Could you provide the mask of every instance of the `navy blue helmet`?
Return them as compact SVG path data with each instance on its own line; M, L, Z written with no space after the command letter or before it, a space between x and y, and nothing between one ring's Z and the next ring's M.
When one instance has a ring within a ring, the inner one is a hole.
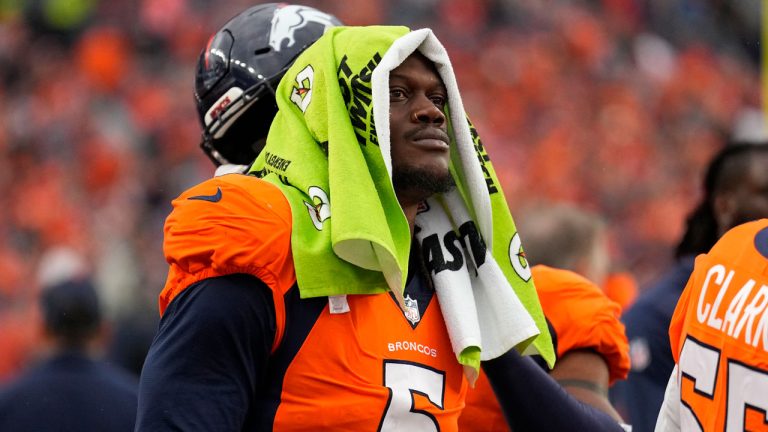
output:
M310 7L280 3L268 3L251 7L234 17L211 37L198 60L195 82L195 99L203 130L201 147L216 165L229 164L249 165L264 147L269 127L277 111L275 91L281 78L300 53L320 37L328 27L342 25L337 18Z

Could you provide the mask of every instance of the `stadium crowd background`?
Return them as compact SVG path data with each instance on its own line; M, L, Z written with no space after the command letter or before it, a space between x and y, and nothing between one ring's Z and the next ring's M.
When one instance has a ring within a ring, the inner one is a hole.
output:
M635 276L640 286L658 276L670 260L688 211L697 200L702 167L730 136L762 134L760 107L760 0L550 0L534 1L490 0L306 0L299 2L329 12L351 25L386 23L433 28L451 54L468 112L484 137L513 211L541 199L572 202L605 215L610 227L613 262ZM162 227L172 199L184 189L212 175L214 167L198 148L200 130L192 94L195 61L211 32L254 1L172 0L0 0L0 235L0 382L14 376L35 354L35 299L40 286L40 260L62 246L87 257L111 319L130 328L155 328L157 295L164 284L167 267L162 255Z

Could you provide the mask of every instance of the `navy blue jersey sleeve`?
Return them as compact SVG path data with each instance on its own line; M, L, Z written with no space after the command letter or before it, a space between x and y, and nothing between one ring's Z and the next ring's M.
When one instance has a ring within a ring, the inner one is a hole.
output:
M248 417L255 394L263 379L275 334L275 313L271 292L265 284L251 275L237 274L203 280L187 288L174 299L163 316L142 370L139 389L137 431L230 431L241 430Z
M499 357L482 363L482 367L487 376L504 414L512 430L516 432L551 431L561 431L622 432L623 428L614 420L603 412L572 397L529 357L522 357L514 349Z

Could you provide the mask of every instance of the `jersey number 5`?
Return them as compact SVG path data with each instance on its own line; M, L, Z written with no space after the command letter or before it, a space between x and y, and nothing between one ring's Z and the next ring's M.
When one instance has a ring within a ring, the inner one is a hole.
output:
M705 428L701 420L702 416L710 416L719 409L725 408L725 432L768 431L768 418L766 414L768 407L768 373L764 371L735 360L727 359L727 374L726 389L717 388L721 352L715 348L688 336L685 341L679 358L681 397L681 401L684 408L681 413L681 431L703 431ZM726 407L721 408L713 405L716 391L726 391ZM695 402L701 399L685 390L683 379L693 380L693 393L712 401L711 403ZM750 421L746 418L751 412Z
M384 385L390 390L390 397L378 430L382 432L397 431L439 431L438 422L431 413L416 408L415 396L420 395L425 398L434 406L442 410L444 405L445 373L416 363L388 360L384 364Z

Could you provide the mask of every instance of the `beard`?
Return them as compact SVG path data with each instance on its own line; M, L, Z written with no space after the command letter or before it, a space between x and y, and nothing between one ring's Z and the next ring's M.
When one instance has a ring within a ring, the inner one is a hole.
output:
M428 169L415 167L401 167L393 169L393 184L397 195L405 194L413 196L419 196L423 200L435 194L448 192L455 188L456 184L450 172L438 173Z

